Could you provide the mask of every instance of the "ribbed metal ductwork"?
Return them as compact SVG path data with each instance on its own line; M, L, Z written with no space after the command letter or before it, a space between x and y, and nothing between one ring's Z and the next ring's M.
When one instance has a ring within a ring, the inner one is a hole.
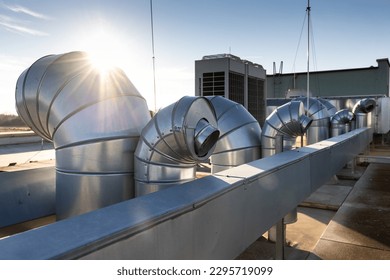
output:
M318 142L329 138L330 117L327 108L322 103L322 102L315 98L309 98L309 105L307 103L307 97L300 97L293 100L302 101L307 115L313 121L310 126L307 132L307 137L306 142L308 145L313 144ZM307 104L309 107L308 109Z
M261 158L261 129L259 124L257 121L242 105L221 96L213 96L211 97L207 97L211 102L216 112L218 127L220 135L214 151L210 158L211 164L211 172L214 173L240 165Z
M17 82L16 89L16 104L19 115L34 131L45 139L53 141L56 152L56 208L57 220L80 214L134 197L134 177L133 156L142 129L150 119L150 114L146 102L126 76L120 69L112 69L104 75L93 67L86 53L78 52L72 52L59 55L49 55L38 60L22 73Z
M197 164L208 159L213 152L219 136L219 131L217 128L217 122L214 109L209 100L203 97L195 97L185 96L175 103L160 110L146 126L143 130L135 154L135 175L136 197L160 190L195 179Z
M319 98L318 100L325 106L327 110L330 117L334 115L335 113L336 115L337 109L330 101L326 100L328 99Z
M261 137L262 151L262 158L274 155L276 152L276 139L277 135L283 135L283 150L291 150L296 141L296 137L303 135L312 123L312 119L306 116L303 103L300 101L291 101L275 109L266 119L263 128Z
M374 99L369 98L365 98L358 101L354 106L352 110L352 111L355 115L355 122L356 122L355 126L356 128L360 128L367 127L368 125L368 116L367 114L371 112L375 109L376 103Z
M331 137L333 137L349 132L351 129L351 124L354 119L354 114L347 109L343 109L338 111L331 117Z

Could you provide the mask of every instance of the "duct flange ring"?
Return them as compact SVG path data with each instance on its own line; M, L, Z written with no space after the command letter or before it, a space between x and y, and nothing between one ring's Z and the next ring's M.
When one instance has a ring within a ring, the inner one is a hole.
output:
M211 125L209 123L206 119L201 119L198 123L195 129L195 138L194 136L195 142L195 152L199 157L203 157L207 155L207 154L217 141L220 133L218 129Z

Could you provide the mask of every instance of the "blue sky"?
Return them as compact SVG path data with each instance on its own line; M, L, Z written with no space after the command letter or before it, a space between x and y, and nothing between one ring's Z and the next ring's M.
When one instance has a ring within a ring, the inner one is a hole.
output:
M278 67L281 60L284 64L283 72L306 71L306 29L303 34L299 50L295 56L305 16L307 0L153 0L156 67L157 108L168 105L184 95L194 95L194 61L205 55L230 52L240 57L262 65L271 75L274 61ZM58 54L77 50L97 52L106 56L123 69L140 92L147 100L150 108L154 109L150 11L150 0L21 0L0 0L0 113L15 113L14 94L16 81L20 74L36 60L48 54ZM327 70L376 66L376 59L390 57L390 0L311 0L311 15L315 50L312 56L312 70Z

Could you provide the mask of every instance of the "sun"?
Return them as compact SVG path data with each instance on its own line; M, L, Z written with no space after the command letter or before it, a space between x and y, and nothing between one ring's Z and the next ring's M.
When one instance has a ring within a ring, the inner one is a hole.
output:
M113 58L111 54L105 52L87 51L88 58L90 62L94 69L95 69L103 76L105 76L112 70L116 67L118 67L119 66L115 64L115 59Z
M109 32L104 29L100 29L89 35L84 40L83 49L88 55L90 61L93 66L102 74L106 74L114 68L118 67L122 69L123 63L123 56L126 52L124 49L123 44L119 38L119 36L116 36L114 32Z

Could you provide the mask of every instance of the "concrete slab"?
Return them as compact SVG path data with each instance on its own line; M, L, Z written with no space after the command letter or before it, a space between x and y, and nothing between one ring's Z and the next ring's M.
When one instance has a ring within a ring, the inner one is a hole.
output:
M312 250L314 249L319 239L325 230L327 225L334 215L334 211L302 207L298 207L298 220L296 223L287 225L286 230L286 240L287 244L285 247L285 259L294 260L303 260L307 258ZM237 259L256 259L260 260L275 259L275 243L269 242L267 238L267 232L265 234L244 251Z
M348 180L358 180L362 175L365 171L365 167L361 166L355 166L354 168L348 167L349 168L344 168L342 169L336 174L339 179Z
M328 226L313 252L316 256L322 259L390 259L390 190L388 178L390 173L390 165L374 163L368 166L366 171L355 185L353 189ZM309 258L315 258L312 254Z
M339 210L330 223L321 238L322 239L339 242L384 250L390 250L390 211L384 211L379 209L361 208L350 207L343 205Z
M341 243L336 241L321 239L314 250L307 259L310 260L368 260L390 260L390 251L388 251L372 248L345 243Z
M382 210L386 211L390 211L390 192L381 191L381 190L366 189L362 189L354 188L346 200L344 205L357 208L365 208Z
M271 260L275 259L275 244L268 241L266 237L262 236L255 242L248 247L248 249L235 259L239 260ZM288 246L285 246L285 260L305 260L311 252Z
M340 207L350 192L352 188L351 186L335 185L322 185L317 191L313 193L304 201L300 204L301 206L312 207L322 209L334 210L337 211Z

